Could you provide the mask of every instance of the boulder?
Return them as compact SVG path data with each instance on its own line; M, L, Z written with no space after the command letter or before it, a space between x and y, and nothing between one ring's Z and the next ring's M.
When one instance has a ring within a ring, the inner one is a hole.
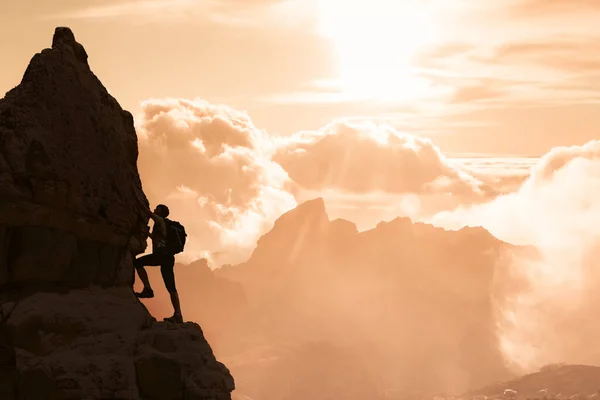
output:
M216 359L199 326L194 323L174 324L155 321L133 295L131 289L122 287L103 288L96 286L83 289L76 289L64 294L40 292L22 299L8 323L13 334L17 357L18 383L18 398L41 398L40 393L51 393L57 399L177 399L200 398L208 400L230 400L230 392L234 390L234 381L228 369Z

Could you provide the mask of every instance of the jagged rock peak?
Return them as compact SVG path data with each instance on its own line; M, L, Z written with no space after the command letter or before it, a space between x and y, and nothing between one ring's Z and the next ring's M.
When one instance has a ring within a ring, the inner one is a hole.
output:
M326 210L324 201L321 197L301 203L295 208L286 212L276 220L272 230L262 236L258 241L257 246L250 259L257 257L266 257L270 258L274 257L274 253L269 253L270 249L277 248L277 252L287 252L292 247L297 246L302 242L313 240L318 240L326 232L330 222ZM298 233L302 236L302 240L297 238Z
M298 205L296 209L299 210L307 210L318 211L325 214L326 210L325 203L323 198L319 197L314 199L308 200Z
M308 200L300 204L293 209L285 213L279 218L277 222L282 221L286 221L292 219L302 219L307 218L311 219L315 218L319 220L329 220L326 209L325 203L323 198L314 198L316 199Z
M52 49L56 49L59 50L67 48L72 50L74 52L76 59L86 63L87 64L88 55L84 48L81 44L77 42L73 33L71 29L67 27L57 27L55 30L52 43Z
M0 102L0 285L10 282L70 282L79 288L94 284L113 285L129 285L133 275L133 266L125 248L134 240L137 252L144 251L143 231L146 225L146 218L136 210L138 203L145 200L137 167L138 147L133 118L106 89L87 64L87 54L70 29L60 27L55 30L52 46L33 56L20 84L8 92ZM10 258L2 257L6 254L13 254Z
M296 231L300 225L303 230L313 231L325 228L329 223L329 219L323 198L316 198L304 202L300 204L295 208L285 213L276 220L273 230L264 236L268 236L271 234L279 235L284 231Z

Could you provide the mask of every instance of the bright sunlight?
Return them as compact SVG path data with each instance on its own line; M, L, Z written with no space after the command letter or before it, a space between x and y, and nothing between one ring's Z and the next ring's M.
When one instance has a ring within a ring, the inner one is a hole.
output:
M421 97L428 88L426 82L412 74L411 60L422 47L434 40L435 28L432 16L428 11L427 1L403 0L318 0L318 28L321 34L331 41L336 52L339 69L339 78L337 85L347 96L384 101L393 100L405 100Z

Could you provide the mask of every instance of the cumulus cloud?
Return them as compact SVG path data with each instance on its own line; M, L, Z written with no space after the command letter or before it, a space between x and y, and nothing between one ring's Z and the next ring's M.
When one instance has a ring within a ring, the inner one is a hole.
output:
M247 114L221 105L213 105L201 100L151 99L142 103L142 112L138 119L138 129L140 141L139 167L144 183L144 189L153 204L164 203L169 204L175 219L179 218L189 232L189 247L191 251L185 254L191 258L206 256L201 250L209 250L229 254L229 262L242 260L254 247L257 237L271 226L274 219L297 204L291 192L289 177L281 167L270 159L275 147L268 135L255 127Z
M506 254L512 263L510 271L501 271L504 277L512 275L515 282L526 282L526 289L517 291L501 302L499 309L502 316L499 327L505 350L509 358L525 368L535 368L547 363L562 362L594 364L600 362L600 351L591 349L588 343L594 342L600 333L600 325L596 316L600 301L596 288L600 285L600 203L595 200L600 194L600 141L593 141L581 146L555 148L541 158L529 177L517 192L502 196L491 202L442 213L433 218L434 224L456 229L464 225L483 225L499 238L512 243L536 246L540 254L540 259L523 258L517 254Z
M371 122L346 122L333 123L317 131L301 132L283 141L274 158L288 173L290 177L302 187L310 190L333 189L354 193L382 192L399 194L404 193L426 194L433 193L447 193L467 199L480 199L492 194L483 184L459 166L448 160L430 140L420 137L401 133L389 126L375 124Z

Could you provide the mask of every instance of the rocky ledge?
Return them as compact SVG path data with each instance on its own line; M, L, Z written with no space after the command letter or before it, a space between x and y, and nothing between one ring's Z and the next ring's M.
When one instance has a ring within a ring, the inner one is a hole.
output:
M217 361L199 326L195 323L173 324L155 321L127 288L92 288L73 290L65 294L51 293L38 293L21 300L9 321L15 348L18 374L14 374L13 399L153 399L160 400L175 399L215 400L230 399L230 393L234 388L234 382L227 368Z

